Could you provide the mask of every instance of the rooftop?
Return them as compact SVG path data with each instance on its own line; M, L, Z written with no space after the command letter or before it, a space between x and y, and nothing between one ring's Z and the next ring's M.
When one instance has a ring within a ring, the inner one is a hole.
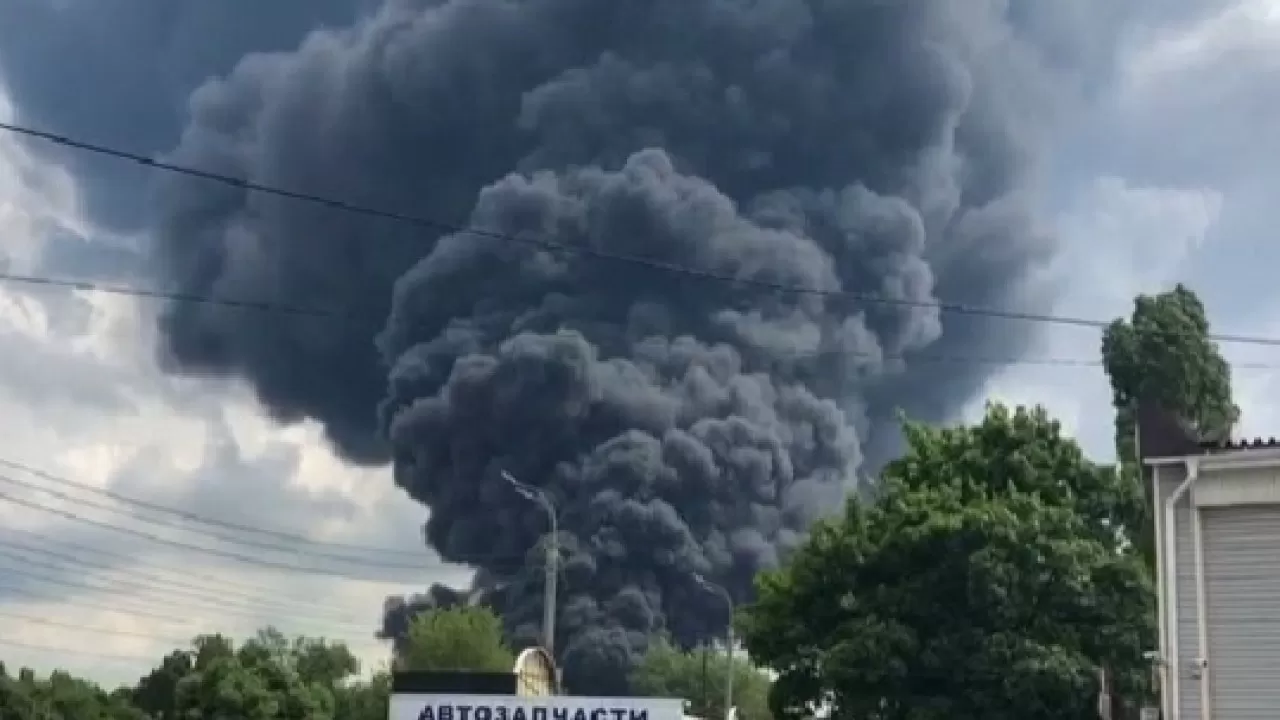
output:
M1141 460L1181 457L1263 449L1280 449L1280 438L1271 437L1212 439L1202 437L1190 423L1173 413L1153 405L1140 406L1137 416L1139 453Z
M1240 450L1275 448L1280 448L1280 439L1273 437L1257 437L1253 438L1230 439L1223 441L1201 441L1198 446L1202 451L1207 453Z

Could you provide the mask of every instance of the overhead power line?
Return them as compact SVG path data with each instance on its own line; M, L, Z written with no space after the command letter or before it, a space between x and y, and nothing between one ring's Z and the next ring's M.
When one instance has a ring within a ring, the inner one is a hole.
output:
M108 488L101 488L60 476L24 463L0 457L0 465L34 475L48 482L109 498L126 506L131 506L199 524L231 530L235 532L257 534L307 546L354 552L368 552L384 555L410 557L416 562L412 565L393 565L397 568L420 568L424 553L358 544L323 541L292 533L222 520L184 510L123 495ZM238 539L230 539L226 542L250 544L263 550L276 550L284 552L296 552L296 548L285 547L275 543L262 544L252 543ZM316 557L327 557L348 562L366 562L366 560L315 552Z
M44 480L77 490L109 498L125 506L118 507L73 495L35 483L0 474L0 481L84 507L123 515L150 524L194 533L224 543L309 558L314 558L388 570L418 572L425 568L467 563L487 563L497 560L524 561L514 556L476 555L464 557L450 563L402 550L315 540L304 536L246 524L232 523L142 500L60 476L14 461L0 458L0 465L30 473ZM344 549L380 555L389 554L415 558L414 561L388 561L377 557L341 555L303 547L296 547L228 534L175 522L170 518L161 519L138 514L139 508L193 522L225 528L241 533L255 533L284 538L301 545Z
M192 593L184 593L166 588L160 588L132 579L107 576L101 569L92 579L84 577L85 571L49 562L43 562L1 549L0 558L16 565L3 568L4 574L14 574L41 584L55 585L79 592L104 593L123 596L129 602L141 605L140 609L130 609L131 614L144 615L174 624L188 624L191 619L149 609L156 606L178 609L185 614L197 613L238 618L256 623L267 617L287 618L288 623L329 630L340 628L345 632L369 634L375 626L373 619L366 623L355 623L315 617L306 613L304 607L295 608L293 613L286 609L261 607Z
M0 282L41 285L147 299L158 299L184 303L219 306L314 318L331 319L343 314L337 311L299 307L265 301L249 301L104 284L91 281L64 279L0 272ZM817 350L813 351L800 350L792 353L789 359L793 361L840 354L852 359L908 362L916 364L1016 366L1096 369L1104 364L1097 359L1062 357L1012 357L941 354L930 352L914 352L899 356L886 356L878 353ZM1210 334L1209 339L1223 343L1274 346L1280 346L1280 338L1272 338L1238 335ZM1230 366L1235 370L1280 370L1280 363L1234 363ZM1091 321L1101 328L1105 321Z
M176 625L185 625L190 623L190 618L174 613L159 611L147 607L144 601L139 607L135 598L127 597L125 603L112 602L111 606L106 607L99 605L80 602L73 599L64 600L58 597L57 602L87 609L101 611L120 612L146 618L154 621ZM15 578L43 585L51 585L77 592L104 592L103 588L94 587L67 577L53 576L32 571L28 566L22 567L5 567L0 579L8 579ZM27 596L36 599L50 599L14 583L6 583L0 586L8 593ZM170 607L180 609L181 605L177 603L168 603Z
M0 619L7 619L14 620L29 624L53 628L73 630L79 633L85 632L93 634L102 634L164 642L176 646L184 646L190 643L191 638L180 638L152 633L116 628L99 627L44 618L0 609Z
M375 621L356 623L330 619L306 613L304 606L288 611L264 608L227 607L212 599L210 607L195 606L186 598L169 596L166 590L135 582L102 585L86 582L84 577L68 574L78 571L48 563L35 562L27 558L14 558L20 560L18 565L0 567L0 589L5 595L109 615L118 615L171 626L176 629L186 628L190 638L207 631L193 630L193 615L205 614L211 617L230 617L248 621L255 627L267 624L284 628L305 628L331 636L349 636L370 637L376 626ZM76 597L84 592L101 596L97 602ZM44 585L62 589L56 591L40 590Z
M222 549L206 547L164 537L133 528L82 516L64 509L46 506L10 493L0 491L0 499L33 510L62 517L72 521L96 527L111 532L129 535L156 544L217 557L248 565L252 565L272 570L330 576L350 580L376 582L380 579L346 573L315 565L291 564ZM419 573L432 566L442 567L443 563L424 563L411 569ZM0 480L12 482L12 478L0 474ZM485 564L493 564L491 559Z
M147 572L133 567L109 567L60 552L9 541L0 541L0 558L5 558L32 566L44 567L47 563L29 559L30 555L42 556L75 568L60 568L60 571L82 572L86 570L97 573L108 572L129 581L131 586L145 586L169 594L182 596L217 606L228 605L242 607L261 613L289 613L297 617L312 619L316 622L340 622L367 629L370 618L358 619L348 610L318 602L297 600L293 601L261 594L240 594L231 589L204 586Z
M57 278L9 272L0 272L0 281L8 283L51 287L157 300L164 300L190 304L209 305L287 315L323 318L335 317L338 312L301 307L275 302L246 300L107 284L94 281Z
M39 652L55 653L65 656L76 656L110 661L134 663L139 661L150 662L158 659L138 654L108 653L87 650L80 648L59 647L8 639L0 638L0 646Z
M361 566L397 571L420 571L430 562L417 564L386 562L371 558L359 558L300 549L212 532L201 528L194 528L143 516L129 510L82 498L75 497L64 492L7 476L0 475L0 481L14 485L84 507L106 512L123 514L140 521L161 527L184 530L224 543L249 548ZM205 548L211 553L215 549ZM0 497L7 498L4 494L0 493Z
M337 311L307 308L262 301L248 301L105 284L83 280L75 280L0 272L0 282L42 285L131 297L254 310L269 313L331 319L343 314ZM899 356L888 356L878 353L817 350L813 351L800 350L792 353L789 359L794 361L839 354L854 359L909 362L916 364L1016 366L1099 369L1103 363L1097 359L1061 357L1012 357L941 354L930 352L915 352ZM1242 336L1211 335L1210 339L1225 343L1244 344L1280 345L1280 338L1254 338ZM1266 370L1280 369L1280 364L1268 363L1232 363L1233 369Z
M1105 329L1111 321L1090 318L976 306L959 303L929 301L890 297L873 293L794 286L762 279L736 277L639 256L620 254L580 245L568 245L542 237L518 236L478 227L468 227L421 216L367 206L336 198L270 185L207 170L173 163L136 153L18 124L0 122L0 130L48 142L76 150L108 157L167 172L196 178L241 190L312 204L347 213L397 222L439 233L466 234L512 244L528 245L552 252L588 257L599 261L637 266L696 279L787 294L849 300L875 305L932 309L951 314L1099 329ZM1215 333L1210 339L1224 343L1280 346L1280 338ZM261 304L254 301L219 301L219 305L234 302L247 306ZM195 296L189 299L194 302L208 302L212 299ZM332 311L316 310L321 315L339 314ZM169 293L154 293L165 297Z
M199 567L170 565L153 561L141 562L135 556L53 538L46 534L24 529L7 529L4 534L20 535L39 542L39 546L11 541L0 541L0 547L35 550L38 546L43 554L77 558L77 562L94 565L94 561L84 559L86 554L100 558L95 565L99 567L112 566L116 568L129 567L131 572L155 572L165 576L181 577L184 584L219 596L230 594L252 601L269 598L294 608L304 607L308 610L347 614L349 610L325 603L313 596L304 598L282 592L281 588L246 582L236 579L202 571Z

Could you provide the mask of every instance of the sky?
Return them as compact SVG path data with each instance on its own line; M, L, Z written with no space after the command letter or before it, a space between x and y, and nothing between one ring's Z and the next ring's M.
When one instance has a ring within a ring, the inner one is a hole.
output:
M221 632L243 637L270 623L291 634L322 635L347 642L372 668L385 659L385 646L374 638L385 596L423 590L431 581L465 584L468 572L443 564L422 546L420 531L426 512L395 490L384 471L348 468L329 451L316 428L301 424L281 429L262 414L247 389L228 381L175 378L160 371L152 354L155 304L124 296L9 284L0 288L0 332L5 348L0 368L0 497L18 500L0 502L0 657L9 667L62 668L112 684L135 681L158 658L202 632ZM72 259L90 253L97 265L136 239L85 226L73 178L59 167L33 158L9 137L0 137L0 232L5 237L3 260L6 272L38 276L54 265L69 273ZM131 506L113 501L94 488L166 507L328 542L388 549L389 555L316 546L312 554L270 552L280 540L242 532L192 523L170 514L147 512L150 522L128 516ZM332 575L286 572L270 563L319 567ZM23 466L76 485L47 480L14 467ZM0 118L12 120L12 105L0 100ZM357 562L340 562L324 555L357 555ZM216 536L235 536L241 543L220 542ZM214 549L218 554L189 550L192 545ZM121 525L143 535L121 533Z
M396 490L386 468L355 468L340 461L307 422L282 427L266 417L249 390L236 380L167 376L154 360L154 302L124 295L8 282L0 285L0 658L9 666L60 667L112 684L134 680L165 653L200 631L247 633L270 622L291 633L317 633L347 641L370 665L385 660L386 648L373 637L386 595L423 590L430 582L466 583L465 569L442 565L420 542L426 511ZM1128 311L1134 295L1187 281L1201 294L1218 332L1280 338L1280 288L1269 279L1280 250L1270 231L1280 219L1267 191L1280 181L1280 141L1273 131L1280 95L1273 73L1280 68L1280 4L1259 0L1230 0L1183 21L1122 42L1118 73L1056 141L1045 214L1062 250L1042 280L1055 289L1057 314L1111 319ZM37 152L31 145L0 133L0 261L8 273L75 277L83 267L119 268L120 283L132 280L124 256L141 241L133 227L95 209L109 200L84 197L75 178L83 160ZM996 372L960 415L974 418L987 400L1044 404L1096 459L1109 458L1112 434L1109 391L1099 367L1042 363L1038 360L1097 360L1098 332L1045 324L1024 358ZM344 5L319 2L305 25L268 19L238 47L210 50L170 26L166 45L208 55L161 78L136 79L95 129L91 112L66 131L130 132L128 105L161 136L177 133L181 106L159 89L150 97L139 89L190 86L205 72L223 72L244 51L291 47L311 25L343 22ZM1280 433L1280 356L1263 346L1225 346L1227 359L1243 365L1234 376L1245 436ZM289 554L266 549L281 539L199 524L170 514L142 511L109 498L101 490L206 517L310 538L309 551ZM0 32L0 96L0 120L16 118L18 97L42 101L3 66L30 60ZM10 462L94 489L86 490L16 469ZM281 569L281 565L316 565L329 575ZM384 553L334 548L333 543L387 549ZM46 0L17 0L19 14ZM358 555L356 562L340 562L324 554ZM129 190L131 176L122 170L120 190ZM96 44L105 61L116 49Z

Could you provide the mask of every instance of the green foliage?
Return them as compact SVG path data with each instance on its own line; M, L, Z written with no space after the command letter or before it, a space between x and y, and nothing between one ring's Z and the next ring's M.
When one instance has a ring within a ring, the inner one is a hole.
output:
M149 674L141 679L138 685L131 693L134 705L156 720L179 720L176 702L176 690L179 682L194 671L194 660L193 653L182 651L174 651L164 658L159 666Z
M1203 305L1192 291L1180 284L1171 291L1153 296L1138 296L1130 320L1116 319L1105 331L1102 344L1103 362L1114 394L1116 451L1123 477L1139 496L1150 495L1136 464L1136 412L1139 402L1151 402L1179 415L1207 439L1226 439L1240 414L1233 400L1229 366L1212 340ZM1153 498L1141 505L1139 517L1135 522L1134 541L1152 572L1155 565Z
M359 663L346 646L312 638L289 638L270 628L237 647L229 638L215 635L197 637L188 650L176 650L168 655L134 687L107 693L95 686L59 672L42 681L26 668L14 679L0 673L0 720L386 720L389 679L385 673L375 674L371 681L358 680Z
M1090 462L1075 442L1063 436L1060 425L1041 408L1018 408L1015 412L999 405L989 405L982 423L971 427L935 428L908 422L904 428L910 450L887 468L883 478L885 489L924 491L941 487L953 487L964 501L979 500L992 496L1037 495L1048 504L1067 507L1077 514L1090 538L1119 549L1129 543L1128 532L1141 517L1141 491L1119 477L1113 469Z
M1144 519L1141 491L1131 474L1091 463L1044 411L992 406L975 426L940 428L906 424L908 452L885 469L876 498L851 500L843 516L819 524L785 567L757 578L758 599L739 614L745 644L755 661L777 673L774 681L743 659L734 662L735 703L743 720L812 718L818 710L850 720L976 720L980 719L1077 720L1096 717L1096 672L1106 667L1119 695L1133 697L1148 677L1143 652L1154 644L1154 592L1135 537ZM358 661L344 645L313 638L289 638L270 628L240 645L221 635L200 636L188 648L171 652L134 687L112 693L60 673L41 679L25 668L12 677L0 664L0 720L381 720L386 717L390 680L384 671L360 680ZM1191 294L1182 289L1161 298L1140 300L1131 326L1118 323L1108 333L1105 347L1119 406L1162 388L1142 373L1170 379L1178 367L1199 390L1160 396L1164 403L1214 404L1212 411L1192 415L1203 428L1224 427L1235 418L1225 374L1217 374L1216 350L1200 362L1157 357L1156 328L1186 322L1201 328L1203 313ZM497 616L486 608L466 607L432 611L416 617L394 664L400 669L509 671L515 661ZM657 640L629 679L636 693L685 697L700 716L721 717L726 668L723 654L683 651Z
M109 694L92 684L57 671L45 679L39 679L28 669L24 668L15 679L0 671L0 720L146 720L144 713L131 705L127 699Z
M632 690L641 695L682 698L689 702L695 716L717 720L724 716L726 665L725 654L706 649L685 653L663 639L653 643L630 677ZM735 658L733 673L734 704L741 720L771 720L768 704L769 678L743 658Z
M336 697L337 703L335 717L339 720L383 720L387 719L391 681L390 675L384 672L378 672L367 682L352 683L346 687L344 692L339 692Z
M511 672L516 657L504 640L501 620L489 608L464 606L427 612L415 617L408 628L408 647L396 658L397 668L409 670L436 671L468 670L473 671Z
M195 638L189 648L170 652L133 687L109 692L60 672L41 680L29 669L20 669L17 677L10 677L0 663L0 720L386 720L391 678L384 670L362 680L359 661L344 644L308 637L291 638L270 627L238 646L228 636L206 635ZM425 613L413 622L407 653L398 661L413 669L459 669L512 671L515 657L503 642L499 619L489 610L465 608Z
M1143 654L1154 634L1150 578L1117 527L1134 501L1115 472L1094 466L1041 410L1011 412L994 405L978 426L943 430L908 426L908 454L885 469L882 492L873 502L851 501L843 518L819 525L787 567L758 578L758 600L742 612L745 643L754 658L779 673L769 696L774 715L785 718L811 717L816 708L830 704L833 717L885 720L964 720L999 717L1044 720L1096 718L1096 670L1108 667L1122 693L1145 680Z
M266 630L236 650L229 651L217 640L205 643L206 652L197 655L193 670L179 681L175 687L173 705L183 720L219 720L235 718L246 720L330 720L334 717L336 684L359 669L355 659L344 646L328 646L324 642L299 638L291 643L274 630Z
M1203 305L1192 291L1179 284L1173 291L1153 296L1138 296L1130 320L1117 319L1105 331L1102 344L1103 363L1111 383L1116 414L1116 451L1122 463L1134 462L1135 409L1139 400L1151 401L1179 414L1207 437L1226 437L1239 416L1239 410L1233 403L1229 366L1209 336L1209 327Z

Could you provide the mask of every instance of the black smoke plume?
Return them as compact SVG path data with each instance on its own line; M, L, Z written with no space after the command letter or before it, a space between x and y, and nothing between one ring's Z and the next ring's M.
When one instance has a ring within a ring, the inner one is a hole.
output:
M182 129L181 111L189 94L209 77L228 73L247 53L294 48L308 31L324 25L346 25L353 21L360 7L372 5L372 0L275 0L265 3L213 0L158 2L151 0L5 0L0 3L0 86L13 103L19 122L143 153L161 152L174 146ZM150 179L147 169L74 152L47 143L30 142L28 149L66 166L78 177L81 200L96 225L135 230L144 220L149 197L138 190Z
M445 557L479 566L476 591L502 610L515 637L536 635L541 571L529 550L546 530L545 518L500 478L501 469L548 491L559 510L564 556L558 649L570 681L583 692L620 692L627 669L655 632L668 632L684 644L720 635L726 618L722 601L694 581L699 574L745 600L755 571L773 565L854 487L868 452L883 454L894 436L885 421L899 405L931 418L951 413L981 385L990 367L912 362L923 353L1016 354L1030 334L1024 325L940 316L932 301L1026 307L1028 273L1051 255L1052 242L1036 229L1029 199L1045 128L1060 105L1060 46L1047 54L1004 1L965 0L389 0L349 30L312 33L296 52L254 56L192 96L191 119L170 161L488 231L432 236L417 228L178 178L165 183L155 254L160 272L185 292L279 300L342 311L336 320L290 319L208 306L174 305L163 319L165 351L177 369L244 375L280 419L318 418L345 455L360 462L393 461L396 484L432 509L425 537ZM806 288L810 293L775 292L497 239L490 232L673 264L701 273ZM396 635L412 602L389 605L386 633ZM871 293L893 302L868 302L821 292Z

